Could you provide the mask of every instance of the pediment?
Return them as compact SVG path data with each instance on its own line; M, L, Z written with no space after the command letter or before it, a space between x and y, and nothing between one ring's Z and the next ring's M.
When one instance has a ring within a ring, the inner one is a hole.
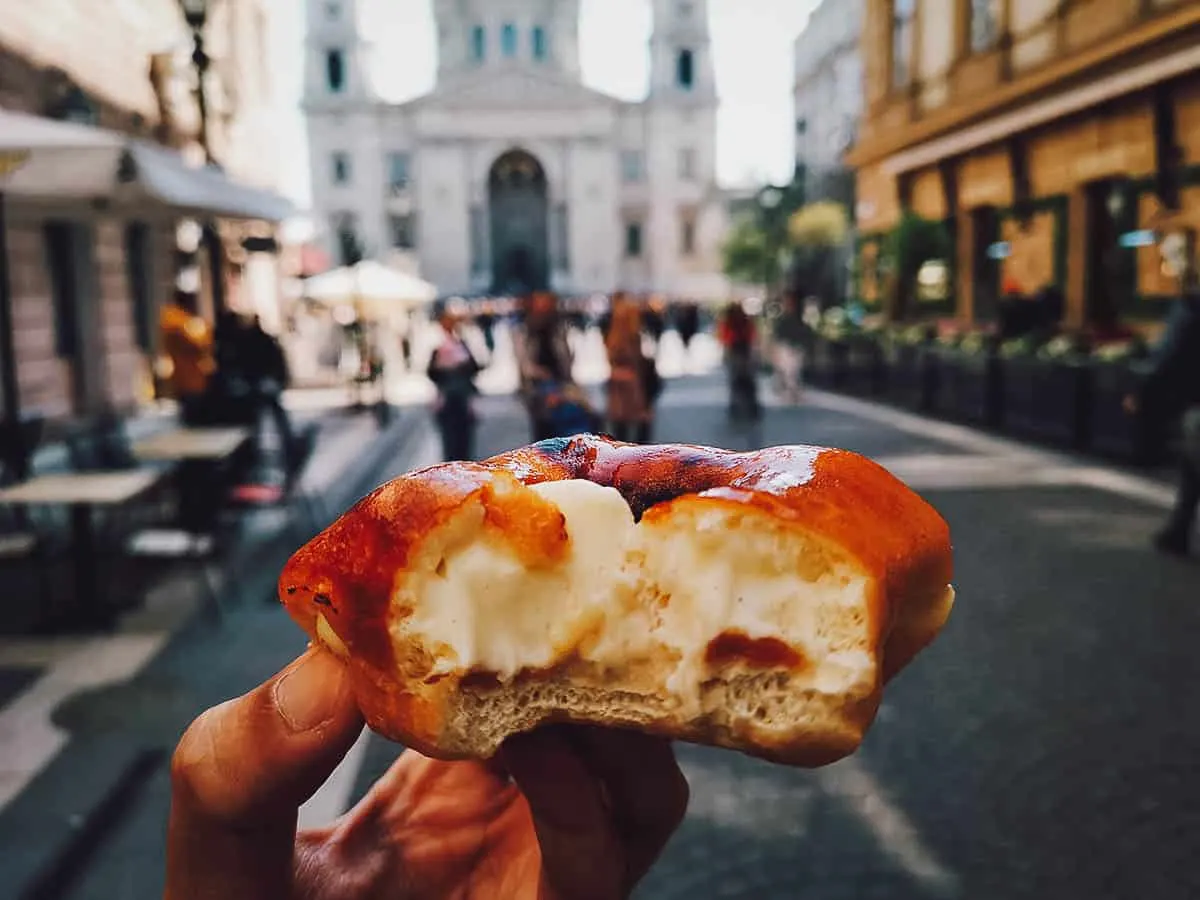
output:
M442 84L413 103L422 107L439 109L472 110L512 109L517 110L577 110L581 108L610 107L622 103L618 99L587 87L577 82L545 73L516 69L502 72L488 71L473 72Z

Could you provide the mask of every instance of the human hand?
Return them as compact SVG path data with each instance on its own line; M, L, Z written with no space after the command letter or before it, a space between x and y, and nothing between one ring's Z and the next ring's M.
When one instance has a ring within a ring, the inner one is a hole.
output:
M1122 407L1125 413L1129 415L1136 415L1139 409L1139 402L1136 394L1128 394L1123 398Z
M341 662L315 648L252 692L207 711L184 733L172 763L173 795L168 835L166 900L278 898L282 900L465 900L469 898L536 900L609 900L626 897L652 864L684 816L688 788L666 741L638 734L583 727L553 727L511 739L493 762L440 762L407 750L355 808L329 827L296 834L297 809L329 775L359 735L362 724Z

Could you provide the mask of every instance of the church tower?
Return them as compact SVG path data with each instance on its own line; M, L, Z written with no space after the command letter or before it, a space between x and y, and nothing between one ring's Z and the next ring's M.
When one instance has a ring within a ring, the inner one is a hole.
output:
M439 58L438 81L477 71L505 67L529 67L577 80L581 79L579 59L579 0L434 0Z
M701 105L716 104L716 82L711 50L707 0L652 0L654 28L651 43L650 100L669 100Z
M371 75L373 44L367 36L371 31L364 18L365 0L307 0L307 25L305 95L306 105L329 109L370 102L377 97Z

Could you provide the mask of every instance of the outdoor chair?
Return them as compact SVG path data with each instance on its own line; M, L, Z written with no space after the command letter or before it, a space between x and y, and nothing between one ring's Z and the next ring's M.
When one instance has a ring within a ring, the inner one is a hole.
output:
M39 619L53 619L55 600L51 575L53 557L50 540L44 536L24 509L0 505L0 567L8 578L14 573L31 573L36 584L34 591L39 609L37 614L26 617L20 613L10 614L23 621L15 623L20 627L41 625ZM0 486L8 486L18 481L10 466L0 464ZM18 585L15 590L8 591L10 595L22 600L21 589Z
M229 493L227 507L235 513L247 513L262 509L281 508L286 511L289 535L299 543L306 541L320 526L321 511L319 499L304 489L303 476L315 450L319 429L317 425L311 423L297 432L290 460L282 472L272 472L262 465L252 464L240 473Z

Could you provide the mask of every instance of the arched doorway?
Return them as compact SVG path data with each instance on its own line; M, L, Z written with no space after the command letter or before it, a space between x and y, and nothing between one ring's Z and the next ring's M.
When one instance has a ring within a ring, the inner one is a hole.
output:
M517 293L549 289L548 212L548 191L545 173L537 159L523 150L513 150L504 154L494 163L489 176L489 197L493 291L500 293Z

